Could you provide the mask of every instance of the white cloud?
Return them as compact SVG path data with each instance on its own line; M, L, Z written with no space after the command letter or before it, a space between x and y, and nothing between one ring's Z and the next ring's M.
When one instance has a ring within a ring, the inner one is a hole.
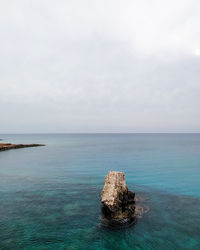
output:
M196 56L200 56L200 49L195 49L194 53Z

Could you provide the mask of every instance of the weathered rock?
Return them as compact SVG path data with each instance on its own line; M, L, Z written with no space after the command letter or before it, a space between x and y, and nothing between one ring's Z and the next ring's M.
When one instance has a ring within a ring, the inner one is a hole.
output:
M135 211L135 193L129 191L126 185L125 180L125 174L121 172L111 171L106 177L104 186L101 197L102 207L102 222L112 226L124 226L128 225L132 223L136 220Z
M0 143L0 151L10 150L11 149L15 149L29 147L46 146L43 144L18 144L4 143Z

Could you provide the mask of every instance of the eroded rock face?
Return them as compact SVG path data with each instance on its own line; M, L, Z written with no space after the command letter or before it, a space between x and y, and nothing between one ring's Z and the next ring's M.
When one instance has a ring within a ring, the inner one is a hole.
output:
M112 226L115 226L120 225L118 226L128 225L134 222L136 218L135 213L135 193L129 191L126 185L125 178L125 174L122 172L111 171L106 177L104 186L101 197L102 207L102 218L103 222L108 224Z

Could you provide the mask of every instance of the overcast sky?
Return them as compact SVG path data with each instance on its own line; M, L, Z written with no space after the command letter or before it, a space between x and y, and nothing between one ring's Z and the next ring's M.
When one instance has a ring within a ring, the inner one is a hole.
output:
M194 0L40 0L0 0L0 133L61 132L200 132L200 0Z

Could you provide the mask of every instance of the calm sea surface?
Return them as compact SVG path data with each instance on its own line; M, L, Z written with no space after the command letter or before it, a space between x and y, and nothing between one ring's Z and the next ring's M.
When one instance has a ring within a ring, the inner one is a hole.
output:
M45 143L46 147L27 148L0 152L0 249L35 249L118 249L200 249L200 134L93 134L73 135L61 134L7 135L0 135L5 142L22 143ZM99 220L100 212L100 196L105 176L111 170L124 171L126 175L126 181L129 189L136 192L140 198L139 202L150 210L132 227L121 230L113 230L102 227Z

